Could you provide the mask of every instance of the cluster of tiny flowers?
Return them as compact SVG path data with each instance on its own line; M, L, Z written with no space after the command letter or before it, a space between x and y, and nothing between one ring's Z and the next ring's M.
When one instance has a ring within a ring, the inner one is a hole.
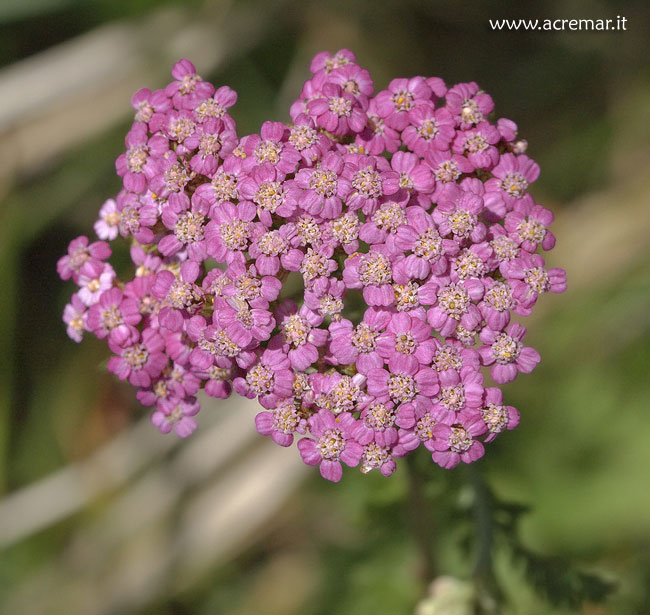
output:
M224 399L233 391L262 404L255 421L257 430L283 447L296 443L303 460L333 482L341 479L343 464L389 476L396 469L396 460L423 445L444 469L475 461L484 454L484 445L519 423L518 411L505 403L499 386L486 386L485 377L500 385L534 369L541 356L524 342L526 329L511 316L528 316L541 293L565 291L567 275L560 269L547 269L538 251L553 248L552 213L534 201L528 191L540 172L509 119L490 120L494 101L473 82L447 87L440 78L396 79L375 95L371 78L349 50L318 54L311 63L311 76L290 109L291 123L264 122L259 133L239 138L229 110L236 100L235 91L203 81L189 60L180 60L172 70L173 81L163 90L141 90L134 95L135 120L126 137L126 150L115 163L124 188L102 206L94 228L99 240L77 237L58 263L59 275L78 285L63 315L70 338L79 342L86 331L106 340L112 354L107 369L136 387L138 401L153 408L152 420L160 431L186 437L196 428L197 392ZM121 280L107 260L118 235L131 241L132 279Z

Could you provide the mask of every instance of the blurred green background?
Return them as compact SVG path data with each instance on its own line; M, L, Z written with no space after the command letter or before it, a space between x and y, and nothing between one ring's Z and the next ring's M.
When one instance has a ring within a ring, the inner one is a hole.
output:
M371 72L377 91L397 76L441 76L448 84L475 80L495 98L497 116L514 119L543 172L532 194L556 213L557 246L547 261L568 270L569 291L561 296L544 296L528 322L530 342L544 357L536 372L505 387L506 400L522 412L521 427L493 443L478 468L497 497L531 507L521 520L520 541L540 555L564 558L617 584L607 602L553 607L532 591L520 563L511 561L502 545L495 544L494 565L512 614L650 614L650 52L650 14L646 1L504 2L316 0L312 1L2 0L0 4L0 341L0 550L0 614L255 614L374 615L411 613L433 573L467 578L472 573L473 555L464 550L468 472L462 468L446 473L421 457L411 475L420 476L415 487L404 464L390 480L347 470L340 485L332 485L303 470L296 451L270 447L252 432L253 405L236 400L205 404L195 436L182 443L156 433L130 390L105 372L105 346L88 338L79 347L66 337L60 315L72 289L57 278L54 264L74 236L91 233L98 207L121 186L113 167L131 119L130 95L140 87L162 88L176 59L189 56L205 79L237 89L240 98L233 112L241 135L257 131L264 119L287 120L287 110L308 75L309 60L317 51L350 48ZM627 32L493 32L488 18L609 18L627 16ZM422 555L430 541L432 556Z

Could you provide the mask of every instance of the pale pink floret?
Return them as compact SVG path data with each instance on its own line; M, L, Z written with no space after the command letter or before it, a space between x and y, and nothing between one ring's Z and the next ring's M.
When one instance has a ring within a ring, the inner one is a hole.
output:
M63 314L63 320L67 326L67 335L77 343L81 342L86 327L87 307L76 293L71 296L70 303L65 306Z
M391 162L392 169L399 174L399 187L416 195L421 206L426 207L430 204L425 198L434 191L435 180L430 166L423 162L417 155L407 152L398 151L393 156Z
M387 126L383 118L379 116L377 110L376 99L372 98L369 103L367 111L367 124L365 130L355 136L354 144L361 152L373 155L380 155L385 152L392 153L396 152L399 148L401 144L399 131Z
M226 273L226 277L230 282L222 286L223 282L216 278L213 282L221 287L221 294L225 299L232 297L240 301L245 301L253 308L269 308L269 303L277 299L283 283L276 277L268 275L263 275L258 272L255 265L250 265L247 269L242 263L232 263ZM207 275L204 281L213 276ZM214 290L210 290L213 294L218 295ZM224 306L226 302L221 302L220 306Z
M260 165L253 167L249 175L238 184L239 195L246 201L240 202L239 207L246 203L252 203L257 209L257 215L260 221L269 229L272 225L272 214L285 219L295 212L296 202L292 192L284 182L285 176L278 168L267 162Z
M249 159L259 164L268 163L273 165L283 174L294 173L302 156L288 139L289 128L281 122L272 122L268 121L263 123L259 135L254 134L242 139L242 149Z
M493 100L488 94L480 90L479 86L474 82L458 84L449 89L446 95L447 108L455 119L461 129L466 129L483 121L489 113L493 110L494 106Z
M151 418L152 422L163 434L167 434L173 429L178 436L182 438L188 437L197 427L196 421L193 417L200 411L200 403L193 397L186 397L188 398L170 401L165 407L165 409L159 409L154 412Z
M120 235L124 237L132 236L135 240L142 244L152 243L155 237L151 228L155 225L158 220L159 207L149 192L144 195L139 195L126 191L121 191L116 198L117 207L120 213L119 227Z
M328 76L328 81L340 86L343 90L357 97L362 97L367 98L373 95L374 88L370 73L366 70L355 64L346 64L331 71Z
M80 287L78 293L79 298L89 307L98 302L101 295L104 291L112 287L116 274L113 268L107 263L92 260L85 263L80 267L77 283Z
M325 83L322 88L322 97L315 98L307 103L307 114L314 120L317 125L332 134L337 135L344 135L358 133L365 128L367 119L362 101L334 83Z
M102 339L109 336L109 341L122 346L132 342L138 338L138 332L134 325L138 324L142 318L139 309L138 302L131 298L125 297L123 291L118 288L110 288L102 293L98 302L89 308L87 316L87 326L98 338Z
M457 371L448 370L440 373L440 391L431 411L432 416L440 423L454 424L462 413L475 413L480 406L483 398L483 374L478 369L468 365Z
M297 232L295 225L291 223L282 225L278 230L270 230L256 229L256 234L248 250L250 258L255 259L255 265L259 274L267 276L276 276L280 270L281 264L286 269L285 262L286 256L290 249L290 242Z
M341 67L356 63L356 58L353 52L344 48L333 54L327 51L321 52L315 55L310 64L310 70L314 75L322 71L327 74Z
M480 339L485 345L478 349L483 365L491 366L490 374L493 380L499 384L503 384L514 380L519 372L526 373L531 373L541 359L540 355L534 348L523 346L522 341L526 333L526 329L518 323L511 323L505 332L495 331L485 327L480 334Z
M117 237L119 230L120 213L117 208L117 205L114 199L109 199L101 206L99 213L99 219L95 222L94 227L95 232L100 239L111 241Z
M552 224L554 217L551 211L535 203L530 196L528 194L514 205L514 210L507 214L504 221L504 225L509 235L513 239L527 252L534 253L540 245L545 250L551 250L555 245L555 237L548 227Z
M472 243L479 243L485 238L487 230L484 224L480 221L479 216L483 209L483 200L480 196L473 193L464 191L454 184L447 184L440 192L437 200L438 205L433 212L432 216L438 227L442 237L452 234L454 238L460 241L466 241L471 240Z
M399 427L408 428L414 425L418 411L430 409L432 405L431 398L435 396L439 390L438 377L436 372L428 367L410 364L399 365L395 371L375 368L369 370L367 387L368 393L381 401L392 401L397 407L397 414L396 423Z
M361 154L350 154L346 157L342 177L348 180L350 187L346 200L346 204L351 211L361 209L364 214L371 215L377 210L382 197L395 194L399 189L399 175L391 169L390 165L385 158L376 156L368 156Z
M268 340L276 324L271 312L265 308L252 308L244 301L232 298L227 300L227 304L214 313L214 319L215 323L225 328L230 338L241 347L251 347L256 346L263 341Z
M503 392L498 388L490 387L485 389L483 401L480 409L481 417L487 428L488 435L484 438L483 442L489 442L495 439L499 433L505 430L511 430L517 427L520 421L520 415L516 408L509 406L503 404Z
M294 433L305 434L307 426L307 420L299 415L293 399L281 400L274 409L259 413L255 416L255 423L257 431L263 435L270 436L275 443L285 447L289 446L294 442Z
M430 290L420 292L420 301L426 304L433 305L427 312L427 322L444 337L451 335L459 324L468 330L473 330L481 321L481 316L479 310L473 302L480 300L483 295L484 289L483 283L477 279L471 279L456 283L451 282L439 287L432 286Z
M148 387L153 379L159 376L169 359L164 352L164 341L162 336L155 330L148 328L142 332L142 339L125 347L120 346L109 341L109 346L116 355L110 358L108 362L108 369L122 380L128 379L131 385L142 387Z
M304 305L298 310L294 302L288 301L278 307L275 316L281 333L272 338L267 347L273 349L280 349L288 355L292 368L299 370L304 370L317 361L319 355L318 348L326 343L328 336L327 330L316 328L322 323L322 316L317 315Z
M352 434L356 421L350 413L345 412L335 416L329 410L321 409L318 413L309 418L309 430L314 439L304 438L298 442L298 448L304 462L308 465L319 465L322 477L337 483L342 477L342 462L351 467L358 466L363 452L363 446L354 440Z
M458 133L452 144L452 151L457 154L464 154L472 165L477 169L488 169L494 167L499 161L499 153L495 145L500 141L501 136L497 129L487 122L481 122L474 128Z
M494 177L485 181L485 188L487 192L499 191L505 200L508 210L512 210L515 203L526 195L530 184L538 178L540 171L539 165L535 161L524 155L517 156L511 153L506 153L501 155L499 162L491 171Z
M213 85L208 82L202 80L200 76L196 74L196 69L192 62L186 59L182 59L174 65L171 73L175 80L166 87L164 91L167 96L171 97L174 105L178 109L184 109L193 110L203 100L207 99L213 94L215 89Z
M167 139L159 134L149 138L146 125L136 121L127 135L125 141L127 151L118 157L115 164L118 175L123 178L124 186L129 191L141 194L145 192L151 180L160 172L160 167L156 159L162 155L170 148Z
M396 130L402 130L409 124L409 113L420 104L430 101L431 95L431 89L423 77L414 77L410 79L395 79L390 82L388 89L380 92L375 97L378 113L385 121L387 125Z
M418 318L402 312L393 314L384 332L377 339L377 351L386 362L390 370L394 372L403 367L407 366L411 369L417 369L419 365L430 365L435 349L435 342L429 325Z
M267 350L263 352L258 361L250 368L245 376L235 378L233 382L234 389L237 393L250 399L257 397L259 402L264 408L273 409L285 399L292 398L294 374L292 370L288 356L280 350Z
M372 251L366 254L354 255L346 259L343 274L343 280L348 288L362 288L363 296L369 306L391 306L394 301L394 291L392 285L392 270L390 260L379 251Z
M433 429L434 439L433 447L435 451L432 455L432 460L445 469L451 469L461 462L466 463L474 462L484 455L484 446L475 438L485 433L486 427L479 416L470 421L464 421L450 426L443 423L436 424Z
M437 276L445 273L448 266L447 258L456 255L459 250L459 243L455 240L442 238L439 233L438 226L430 214L418 207L407 207L405 211L407 224L400 226L397 231L394 242L396 247L404 253L410 252L401 263L397 264L394 269L394 280L402 285L413 278L425 279L430 274Z
M520 155L526 153L528 146L528 142L524 139L518 139L516 142L508 144L508 150L516 155Z
M243 264L245 260L243 253L248 247L256 224L253 221L256 215L256 209L254 204L250 202L242 202L236 206L228 201L211 207L209 214L211 221L205 226L206 252L219 263L227 262L229 266L236 261Z
M454 126L455 122L450 112L444 108L436 109L430 104L422 104L409 112L409 124L402 133L402 140L409 149L419 156L424 156L426 152L432 149L443 151L447 151L455 135Z
M57 261L57 271L62 280L67 280L71 278L76 282L78 273L84 263L91 261L103 261L107 259L111 256L111 247L104 241L99 241L89 244L89 239L85 236L79 236L71 241L68 247L68 252Z
M338 152L327 152L317 167L299 170L296 175L294 188L292 190L295 199L300 203L300 207L305 211L322 219L330 219L337 218L341 213L343 207L342 202L351 192L351 185L349 180L341 176L344 164L344 159Z
M329 328L331 339L329 347L330 352L336 363L341 364L355 364L358 371L363 374L367 374L370 369L383 367L384 361L377 351L377 338L391 320L391 313L374 308L369 308L365 312L361 323L355 327L351 321L346 319L331 323Z
M184 140L184 147L190 152L195 152L190 161L190 168L197 173L213 178L222 160L232 153L237 144L238 139L235 130L226 126L222 120L210 117L203 123L198 125L192 135Z
M150 131L153 133L157 131L159 126L158 121L166 112L170 110L172 105L171 101L163 90L152 91L147 88L142 88L135 93L131 100L131 104L136 111L135 118L136 121L150 124Z
M398 430L395 424L396 418L396 409L392 401L379 401L373 398L369 398L359 404L358 409L361 410L360 418L355 427L353 433L354 438L362 445L366 445L371 442L376 442L379 446L388 447L396 443L398 439Z
M561 293L565 291L567 287L566 271L558 268L545 269L545 261L540 255L527 253L522 251L519 257L504 264L501 269L504 276L508 281L513 290L513 295L524 308L531 308L535 304L540 294L547 292Z

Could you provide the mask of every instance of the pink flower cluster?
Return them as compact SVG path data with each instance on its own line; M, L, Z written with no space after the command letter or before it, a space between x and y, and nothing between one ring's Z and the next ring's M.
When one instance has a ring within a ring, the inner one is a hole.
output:
M541 356L524 343L526 329L511 317L529 315L541 293L565 291L566 275L561 269L547 269L539 251L553 248L552 213L534 201L527 188L539 175L539 166L523 153L527 143L516 139L516 125L508 119L490 120L494 101L473 82L448 87L438 78L396 79L375 96L371 77L347 49L334 54L320 53L311 61L311 76L290 111L291 123L264 122L259 133L239 138L229 108L236 102L236 92L204 82L187 59L173 66L173 81L162 91L141 90L134 95L135 121L126 137L126 151L115 162L124 190L103 205L95 229L100 241L76 238L58 264L59 275L79 286L63 313L70 337L79 342L86 331L106 340L112 353L107 369L137 388L137 399L154 409L151 420L162 431L187 436L196 428L197 392L222 399L235 392L258 401L265 410L256 416L257 431L288 447L299 434L298 448L305 463L319 466L323 477L338 482L344 464L391 475L397 459L424 445L444 469L474 461L484 455L484 444L520 422L516 408L504 404L501 388L486 385L487 372L498 386L534 369ZM123 282L109 263L109 244L119 236L130 239L134 276Z

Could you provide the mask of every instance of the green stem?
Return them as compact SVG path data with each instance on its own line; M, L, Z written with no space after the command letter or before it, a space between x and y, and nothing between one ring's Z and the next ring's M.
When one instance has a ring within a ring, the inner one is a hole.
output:
M498 615L502 612L500 606L501 600L501 592L493 568L493 557L494 536L492 519L493 515L493 504L494 500L489 488L476 464L471 464L468 469L474 492L474 516L476 527L476 559L473 576L478 598L478 612L482 615Z
M420 560L419 565L419 575L423 592L437 574L437 567L434 555L434 527L430 502L424 493L425 478L417 462L417 456L411 455L406 458L406 463L409 479L409 492L408 496L410 524L414 539L419 551Z

